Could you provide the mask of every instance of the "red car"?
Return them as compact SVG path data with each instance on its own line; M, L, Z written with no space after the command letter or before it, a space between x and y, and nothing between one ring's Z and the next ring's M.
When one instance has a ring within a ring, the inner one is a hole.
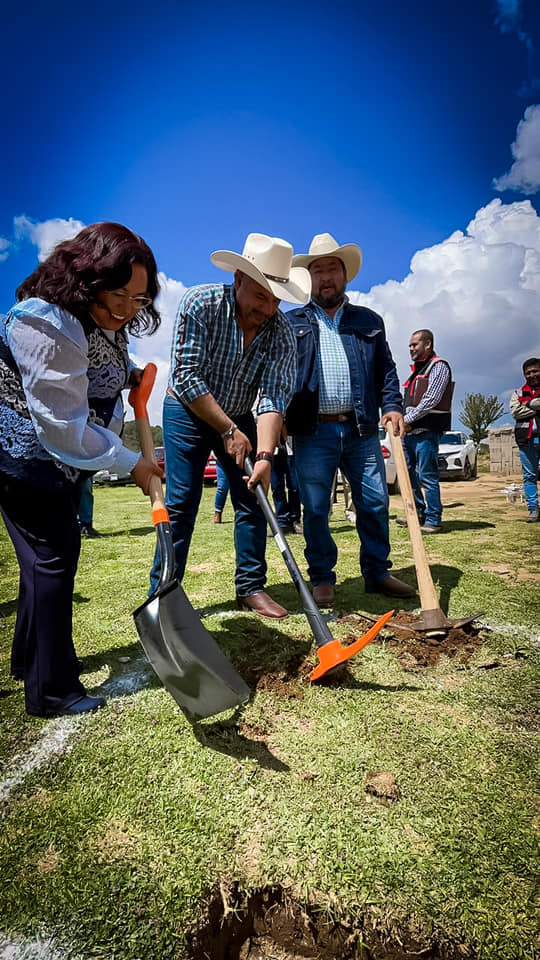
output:
M155 449L155 454L158 466L165 472L165 450L163 446L157 446Z
M217 480L217 465L216 458L213 452L211 452L204 469L204 483L209 484L214 484Z

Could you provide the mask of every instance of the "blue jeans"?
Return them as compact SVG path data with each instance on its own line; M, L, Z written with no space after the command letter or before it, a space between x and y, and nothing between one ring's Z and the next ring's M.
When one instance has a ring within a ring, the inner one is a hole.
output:
M78 507L78 520L81 525L92 527L93 522L93 513L94 501L92 483L92 477L87 477L82 483L80 499Z
M163 409L163 436L167 468L166 499L170 520L176 560L176 577L182 581L193 531L202 493L204 469L209 453L213 450L229 481L231 499L235 513L236 574L235 579L237 596L248 596L263 589L266 581L266 522L255 495L249 491L243 477L243 472L225 451L219 434L175 399L167 394ZM256 427L252 413L235 417L235 421L256 449ZM159 584L160 558L157 549L150 577L152 593Z
M294 439L295 461L301 498L304 509L304 534L306 542L305 554L310 581L314 586L322 584L335 584L336 576L334 570L337 560L337 548L329 529L329 516L332 486L335 471L339 467L349 481L356 514L356 525L361 544L360 553L360 568L367 586L375 585L386 577L391 566L390 557L388 507L389 503L384 464L378 435L361 437L354 423L319 423L315 435L307 436L296 435Z
M285 449L280 448L273 458L271 474L271 486L276 516L280 526L287 526L300 521L301 505L295 466L294 461L294 456L289 456Z
M523 477L523 484L527 505L529 510L538 510L538 493L537 482L540 458L540 437L537 436L530 439L525 446L519 448L520 457Z
M218 462L216 466L217 480L217 486L215 498L214 509L217 512L222 513L224 508L229 490L229 482L226 473Z
M440 491L438 457L439 434L434 431L424 431L418 434L410 433L405 435L404 448L417 511L421 522L431 526L437 526L441 524L442 512L442 505Z

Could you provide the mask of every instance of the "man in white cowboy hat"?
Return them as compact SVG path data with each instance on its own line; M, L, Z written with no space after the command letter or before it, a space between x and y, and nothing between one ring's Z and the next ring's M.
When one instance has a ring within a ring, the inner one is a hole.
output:
M296 366L295 338L290 322L278 308L281 300L299 304L308 302L312 283L307 269L292 267L293 248L285 240L256 233L248 235L242 254L220 249L210 256L214 265L234 273L233 285L217 283L188 288L179 306L173 336L169 385L164 403L163 432L167 470L166 502L170 515L178 577L182 579L202 491L204 467L212 449L229 479L231 499L235 511L236 595L239 607L273 619L282 619L288 613L264 591L266 576L266 522L252 489L259 481L267 492L270 481L272 453L278 443L286 408L294 389ZM244 480L244 459L249 453L255 467L249 483ZM159 559L157 555L151 577L152 588L159 580ZM257 424L251 411L257 400Z
M396 369L386 337L383 319L368 308L351 305L345 293L346 286L358 273L362 260L361 249L354 244L340 246L330 234L314 236L308 254L294 257L292 264L308 268L312 278L312 298L307 306L295 309L288 314L295 327L298 358L296 392L286 414L287 430L294 435L295 460L304 516L305 554L315 602L320 606L331 606L334 601L336 577L337 547L330 533L328 521L333 478L338 466L348 479L356 512L356 525L361 543L360 564L366 591L401 597L414 596L414 589L390 574L388 498L384 464L378 434L380 411L382 425L400 435L404 433L403 406Z

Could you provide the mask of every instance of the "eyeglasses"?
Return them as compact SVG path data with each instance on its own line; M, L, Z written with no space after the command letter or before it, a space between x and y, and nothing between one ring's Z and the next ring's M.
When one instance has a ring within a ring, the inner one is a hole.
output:
M107 294L119 304L123 306L128 304L129 302L133 303L138 311L152 304L152 298L145 296L138 296L132 297L125 293L118 291L108 291L106 290L102 292Z

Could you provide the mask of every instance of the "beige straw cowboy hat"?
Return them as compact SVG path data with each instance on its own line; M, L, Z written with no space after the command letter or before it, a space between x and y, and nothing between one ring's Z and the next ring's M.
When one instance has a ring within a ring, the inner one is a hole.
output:
M286 240L252 232L247 238L241 255L227 250L220 250L212 253L210 259L218 267L227 271L240 271L253 279L276 297L287 302L305 304L309 301L311 294L311 278L309 272L302 267L292 267L293 248Z
M295 255L292 260L294 267L307 267L317 259L330 256L337 257L344 263L347 282L351 281L359 271L362 263L362 251L356 244L350 244L339 246L336 240L328 233L314 236L307 255Z

